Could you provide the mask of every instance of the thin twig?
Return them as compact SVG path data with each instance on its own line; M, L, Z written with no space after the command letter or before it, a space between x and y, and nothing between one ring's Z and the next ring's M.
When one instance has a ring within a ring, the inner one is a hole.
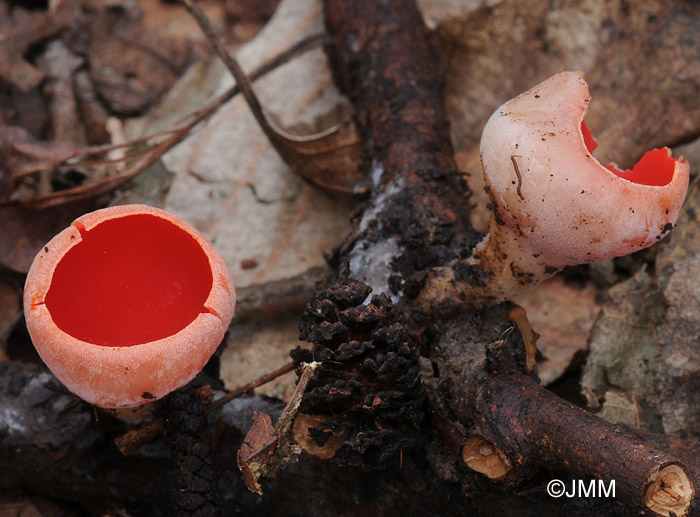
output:
M176 128L156 132L121 144L92 146L80 149L68 157L60 165L82 165L82 157L96 156L117 149L147 144L152 146L141 159L125 168L119 175L110 176L96 182L36 197L23 203L23 204L40 208L46 208L77 199L106 192L137 175L157 160L167 151L186 138L194 127L211 117L220 107L239 93L241 87L237 84L202 107L183 117L177 123L188 122ZM325 34L316 34L303 39L255 69L250 75L250 80L257 80L297 56L323 44L327 37ZM168 135L168 138L157 144L149 143L152 139ZM139 152L134 154L127 154L123 160L128 161L144 152Z
M150 441L160 435L164 429L164 419L160 417L138 428L131 430L115 439L115 443L122 454L126 456L132 452L141 445ZM235 398L239 397L266 383L291 371L295 368L294 363L290 362L274 371L267 374L247 384L225 394L225 395L209 404L205 405L205 411L208 414L220 408Z
M129 431L123 435L114 440L117 447L122 455L127 456L141 445L150 441L160 435L164 431L165 423L163 418L158 418L143 426Z
M311 363L306 363L302 365L302 373L299 379L296 387L294 393L281 414L275 427L281 437L287 433L291 427L300 405L307 386L312 377L314 371L321 363L315 361Z
M249 383L227 393L220 398L207 405L206 408L207 413L210 413L220 408L232 400L238 397L291 371L295 368L294 363L290 362L274 371L267 374Z
M231 53L226 49L222 40L216 33L205 14L195 1L191 0L181 0L181 1L189 13L196 21L228 69L234 77L239 88L249 107L261 128L274 148L279 150L281 139L280 135L276 132L268 122L265 116L261 105L256 95L253 90L249 79L243 71L241 66Z

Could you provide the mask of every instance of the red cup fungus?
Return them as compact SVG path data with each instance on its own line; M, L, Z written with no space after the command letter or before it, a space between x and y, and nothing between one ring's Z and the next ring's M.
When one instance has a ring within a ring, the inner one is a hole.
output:
M583 120L591 97L582 73L562 71L504 104L493 113L484 128L480 149L485 179L493 210L488 233L461 269L457 279L452 265L432 271L418 301L428 309L435 309L444 299L463 300L463 305L477 306L504 301L524 286L538 283L567 266L614 258L643 249L663 238L673 227L687 192L689 177L689 164L681 159L674 159L667 147L647 152L631 170L622 171L612 164L603 166L592 154L597 144Z
M226 265L211 243L190 225L164 210L142 205L127 205L102 209L82 216L51 240L36 256L27 277L24 295L25 316L31 338L41 358L61 382L76 395L97 406L108 408L134 407L159 398L186 384L201 370L220 344L233 316L235 304L234 286Z

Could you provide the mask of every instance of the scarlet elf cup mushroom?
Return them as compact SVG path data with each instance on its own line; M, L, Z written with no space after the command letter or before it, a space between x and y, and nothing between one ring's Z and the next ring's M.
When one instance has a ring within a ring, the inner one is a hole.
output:
M29 333L39 354L48 367L69 390L90 403L105 408L133 407L160 398L190 381L203 367L221 342L234 313L235 301L234 285L226 265L211 243L190 225L164 210L142 205L123 205L99 210L82 216L51 240L37 255L27 276L24 295L25 316Z
M667 147L647 152L631 170L620 171L614 164L603 166L592 154L597 144L583 121L591 97L582 73L562 71L504 104L493 113L483 131L480 150L486 184L493 210L488 233L475 249L470 259L432 270L417 301L428 310L437 310L445 300L460 300L463 306L487 305L505 300L524 286L541 282L566 266L613 258L640 250L658 241L672 229L687 192L689 177L689 164L681 159L674 159Z

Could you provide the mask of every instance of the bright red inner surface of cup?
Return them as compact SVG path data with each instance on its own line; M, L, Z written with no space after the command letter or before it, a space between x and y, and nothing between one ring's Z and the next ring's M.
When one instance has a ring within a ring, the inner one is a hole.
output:
M129 346L145 343L173 335L189 325L200 313L209 311L203 306L212 288L212 274L208 258L196 240L187 232L165 219L149 214L135 214L107 220L87 231L81 231L82 241L70 249L57 265L45 303L56 325L65 332L83 341L103 346Z
M663 186L668 184L672 181L675 168L676 161L665 148L661 148L646 152L638 162L634 165L632 169L620 170L614 164L610 164L604 167L616 175L630 181L639 184L654 186ZM591 154L598 146L598 145L590 130L583 120L581 125L581 129L586 147Z

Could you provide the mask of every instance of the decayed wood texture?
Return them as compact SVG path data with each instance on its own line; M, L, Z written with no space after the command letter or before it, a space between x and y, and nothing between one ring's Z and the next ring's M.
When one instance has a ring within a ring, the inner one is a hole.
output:
M686 440L673 436L650 433L635 433L643 440L660 450L665 451L669 454L683 459L688 470L695 487L700 487L700 442L693 440ZM692 502L690 508L689 515L700 515L700 497L695 497Z
M325 4L326 27L332 39L330 56L336 82L353 100L367 145L366 154L374 188L356 232L350 236L339 250L338 261L339 269L371 286L375 294L391 292L393 296L415 296L424 278L425 268L443 264L467 251L476 237L466 217L470 193L463 175L456 168L448 133L448 125L441 99L441 70L439 53L430 43L430 36L419 12L411 2L330 1Z

